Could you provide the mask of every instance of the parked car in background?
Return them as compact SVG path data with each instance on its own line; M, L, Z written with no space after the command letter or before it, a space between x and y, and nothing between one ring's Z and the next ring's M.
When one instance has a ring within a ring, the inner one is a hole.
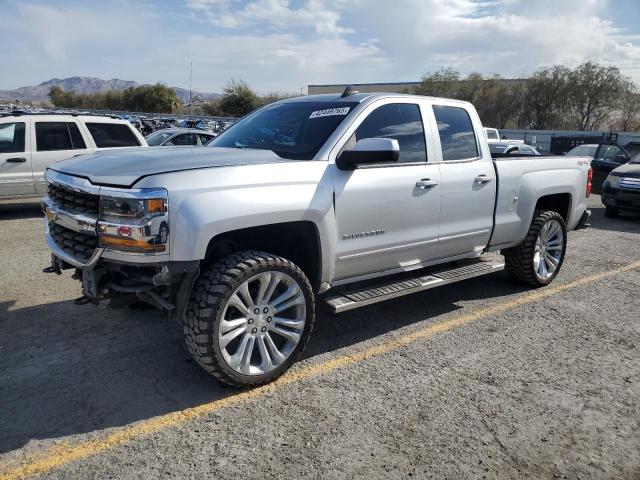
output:
M510 143L506 143L502 142L500 143L489 143L489 147L492 154L513 155L541 155L541 153L534 147L525 144L517 143L518 144Z
M599 144L584 144L573 148L566 153L567 156L579 156L583 157L585 156L593 158L595 155L598 148Z
M149 146L203 146L210 142L215 136L215 134L203 131L199 129L177 128L169 128L167 129L159 130L146 137L146 140Z
M630 142L623 146L616 144L601 143L598 147L591 163L593 171L593 189L594 193L601 193L603 183L609 174L616 168L627 163L640 156L640 142Z
M37 114L18 112L0 114L0 200L42 195L47 191L44 173L47 167L55 162L84 154L112 148L148 146L146 141L130 122L112 117L84 115L56 114Z
M618 217L620 210L640 212L640 155L637 155L633 160L612 170L604 182L602 189L602 195L601 199L606 208L605 215L611 217Z

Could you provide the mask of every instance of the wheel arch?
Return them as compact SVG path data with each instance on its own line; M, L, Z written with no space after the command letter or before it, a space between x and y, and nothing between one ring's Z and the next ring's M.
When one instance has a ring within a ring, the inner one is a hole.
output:
M572 194L567 192L565 193L557 193L541 196L537 201L532 215L535 215L535 211L541 210L559 212L567 225L569 222L569 218L572 206Z
M205 268L224 256L244 250L257 250L283 257L298 265L308 278L314 291L318 292L320 288L322 275L322 250L320 234L317 226L314 222L306 220L252 226L220 233L209 240L202 264Z

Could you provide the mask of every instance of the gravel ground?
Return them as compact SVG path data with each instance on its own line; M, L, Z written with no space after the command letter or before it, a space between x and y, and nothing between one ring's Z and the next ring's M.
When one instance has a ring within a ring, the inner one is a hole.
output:
M36 204L0 205L0 433L0 474L41 459L60 458L51 448L61 444L84 445L164 415L228 398L228 405L140 436L40 475L49 478L408 478L640 478L640 326L640 270L627 271L497 313L489 313L472 322L363 360L243 397L234 389L222 388L195 365L184 348L178 327L150 311L109 311L102 307L73 305L80 289L68 273L60 277L40 273L50 256L43 242L40 214ZM513 284L503 272L335 316L321 312L308 350L293 372L299 372L398 339L432 325L523 297L529 290ZM554 287L640 260L640 219L629 217L613 220L605 218L598 197L594 195L592 229L570 233L567 259Z

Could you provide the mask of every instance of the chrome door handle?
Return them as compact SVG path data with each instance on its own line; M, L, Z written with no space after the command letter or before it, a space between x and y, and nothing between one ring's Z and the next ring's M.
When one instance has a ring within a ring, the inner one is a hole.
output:
M26 162L26 158L21 157L18 157L14 158L9 158L5 161L8 163L22 163Z
M429 189L434 187L438 185L438 181L432 180L428 178L425 178L420 180L415 184L416 188L423 189Z
M492 180L492 178L491 178L486 175L482 174L483 175L479 175L475 178L475 182L479 184L486 184L491 182Z

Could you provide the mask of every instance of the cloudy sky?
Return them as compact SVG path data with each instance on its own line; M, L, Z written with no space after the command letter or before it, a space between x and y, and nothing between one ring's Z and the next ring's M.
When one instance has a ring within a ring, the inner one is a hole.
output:
M173 86L188 86L189 62L193 61L193 89L218 93L230 78L242 78L259 91L299 91L308 84L410 81L446 65L463 72L498 73L506 77L526 75L541 65L562 63L571 66L587 60L616 65L640 84L640 0L320 0L116 0L88 1L0 0L0 66L0 90L39 83L52 77L87 76L133 80L143 83L164 82Z

